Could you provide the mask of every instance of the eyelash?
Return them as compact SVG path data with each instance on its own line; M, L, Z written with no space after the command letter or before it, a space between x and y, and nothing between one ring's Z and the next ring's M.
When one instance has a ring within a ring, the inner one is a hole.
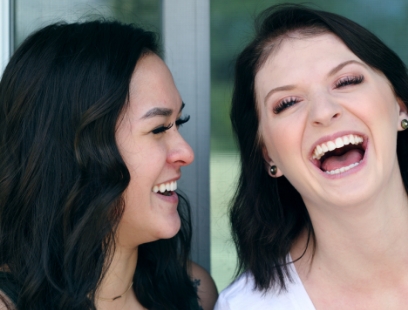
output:
M360 84L364 81L364 77L365 76L361 75L359 76L348 76L337 81L335 85L337 89L338 88L344 87L350 85L355 85ZM278 114L285 109L299 102L299 100L294 97L290 97L281 101L273 110L274 114Z
M171 123L167 126L162 126L157 128L153 130L152 131L153 134L158 134L163 133L173 127L174 125L175 124L177 128L178 128L184 124L189 121L190 117L188 114L187 116L177 119L175 123Z
M348 76L343 78L336 82L335 86L337 87L335 88L339 88L350 85L356 85L362 83L364 79L364 76L362 75L358 76Z
M294 97L289 97L291 98L286 98L283 100L279 102L278 106L276 106L273 110L274 113L277 114L278 114L285 109L299 102L299 100L298 99Z

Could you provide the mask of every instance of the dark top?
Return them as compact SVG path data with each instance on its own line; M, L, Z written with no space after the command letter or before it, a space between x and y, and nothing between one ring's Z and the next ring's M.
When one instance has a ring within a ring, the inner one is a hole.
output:
M17 283L14 280L10 273L4 272L0 272L0 291L1 291L15 304L16 304L18 295L18 291L19 291Z

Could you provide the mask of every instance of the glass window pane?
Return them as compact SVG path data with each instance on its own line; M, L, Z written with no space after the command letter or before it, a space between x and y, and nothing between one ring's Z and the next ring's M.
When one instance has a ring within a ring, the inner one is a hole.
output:
M51 0L15 0L15 46L19 45L29 33L48 24L61 21L72 22L83 20L103 18L111 18L119 20L126 23L134 23L148 29L159 33L161 29L161 0L61 0L57 1Z

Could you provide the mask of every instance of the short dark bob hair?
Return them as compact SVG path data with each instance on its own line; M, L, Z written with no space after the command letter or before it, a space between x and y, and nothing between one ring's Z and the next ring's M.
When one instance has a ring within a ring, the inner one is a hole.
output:
M95 309L95 293L109 263L115 248L114 238L116 229L124 210L122 194L129 184L130 174L119 152L115 137L118 118L127 105L131 78L137 63L146 54L159 52L156 34L143 29L113 21L100 20L69 24L59 23L50 25L34 33L25 40L12 57L3 74L0 85L0 266L8 273L18 289L15 296L17 309ZM185 269L190 248L191 232L189 206L180 198L179 212L182 224L181 229L175 237L139 246L137 268L133 279L136 296L143 306L150 309L191 309L198 306L196 292Z
M238 56L235 67L235 77L231 111L231 119L234 132L238 142L240 153L240 175L237 189L230 208L230 218L233 237L238 253L238 262L237 275L247 270L254 275L256 289L267 291L273 287L285 289L285 278L289 275L286 262L286 257L294 241L305 228L308 232L309 240L314 237L313 228L306 208L300 195L284 176L277 179L270 177L265 168L265 163L262 153L262 141L258 131L259 123L254 84L256 74L272 51L286 35L295 32L308 36L324 33L332 33L342 40L352 52L368 65L384 74L391 84L395 93L407 107L408 99L408 78L405 65L400 58L373 34L363 27L344 17L331 13L312 9L304 5L274 5L261 13L256 20L256 30L255 37ZM401 172L406 190L408 186L408 132L398 132L397 151Z

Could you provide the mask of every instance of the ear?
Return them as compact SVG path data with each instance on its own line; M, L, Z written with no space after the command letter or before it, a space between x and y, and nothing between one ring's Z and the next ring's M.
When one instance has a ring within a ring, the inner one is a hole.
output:
M276 178L281 177L283 174L279 168L274 162L269 155L267 150L265 146L262 147L262 152L265 162L265 168L267 172L271 177ZM271 168L272 166L276 166L277 168L277 173L273 175L271 172Z
M402 131L407 129L405 128L403 128L401 124L402 121L404 120L408 120L408 111L407 107L404 102L404 101L398 98L397 97L397 102L399 107L399 111L398 126L398 131Z

